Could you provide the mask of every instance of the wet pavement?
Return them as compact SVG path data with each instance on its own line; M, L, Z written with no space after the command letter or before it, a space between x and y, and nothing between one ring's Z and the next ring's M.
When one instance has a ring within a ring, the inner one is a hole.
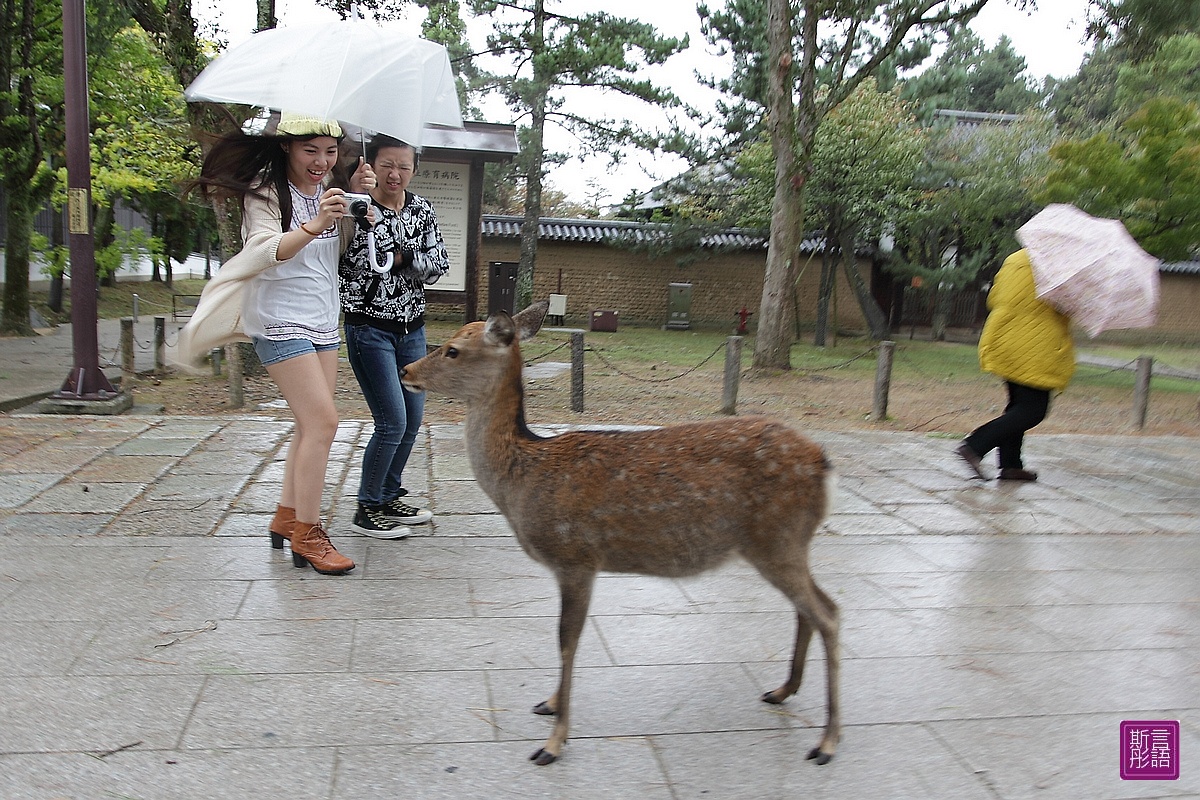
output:
M795 620L784 599L742 562L690 581L602 575L579 652L571 739L560 762L540 768L526 760L549 733L551 721L529 713L555 686L557 593L548 573L522 553L496 509L472 480L460 426L427 425L406 475L406 486L437 515L406 541L378 541L350 533L353 497L369 423L343 421L330 465L325 506L337 547L359 564L347 577L321 576L269 547L266 529L280 486L291 422L263 417L74 417L10 415L0 417L0 793L7 800L70 798L639 798L943 798L993 800L1200 797L1200 439L1032 435L1027 446L1036 485L968 481L948 438L902 433L817 433L842 476L835 510L813 545L813 573L842 610L844 734L835 759L824 767L804 760L825 721L823 652L814 642L805 686L781 707L756 699L784 678ZM1180 779L1130 782L1119 778L1121 720L1180 720Z

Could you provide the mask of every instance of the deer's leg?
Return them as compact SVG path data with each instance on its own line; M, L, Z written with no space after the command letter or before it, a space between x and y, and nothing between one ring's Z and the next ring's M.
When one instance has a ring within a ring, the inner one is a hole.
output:
M796 693L801 685L805 666L807 652L812 633L812 627L803 613L797 612L797 631L793 656L788 677L784 684L777 689L764 693L761 698L765 702L773 704L779 704Z
M556 715L555 725L551 735L542 748L531 755L530 759L539 765L546 765L558 759L568 735L570 694L575 656L578 644L587 615L595 573L578 574L560 574L558 578L560 586L561 604L559 635L561 662L560 684L557 692L550 699L534 707L534 713Z
M797 611L797 634L792 662L788 678L782 686L761 696L764 702L780 703L797 691L801 683L808 646L814 627L821 633L826 655L827 681L827 720L825 732L818 746L808 753L807 758L816 760L818 764L825 764L833 757L840 734L840 716L838 686L840 666L838 639L839 632L838 607L813 581L806 564L787 566L771 560L761 561L754 560L755 565L766 579L782 591L792 602Z
M825 764L832 758L840 738L840 706L839 697L840 663L839 635L840 627L838 605L813 582L810 575L809 580L817 598L820 610L817 626L821 632L826 656L827 682L827 720L825 733L819 745L808 754L807 758L816 760L818 764Z

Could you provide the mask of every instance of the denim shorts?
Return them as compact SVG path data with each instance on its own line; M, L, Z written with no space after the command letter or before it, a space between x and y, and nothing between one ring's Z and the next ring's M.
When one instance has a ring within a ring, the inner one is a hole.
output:
M258 336L252 336L255 351L264 367L298 356L319 352L339 349L340 344L324 344L318 345L307 339L299 338L280 340L273 340Z

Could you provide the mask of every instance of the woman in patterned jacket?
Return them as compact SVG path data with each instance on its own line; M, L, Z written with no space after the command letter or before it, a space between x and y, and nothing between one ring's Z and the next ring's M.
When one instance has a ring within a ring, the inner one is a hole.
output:
M374 432L365 450L353 530L377 538L402 538L410 533L406 525L428 522L433 514L406 504L402 473L413 448L423 416L424 394L407 391L400 383L400 370L426 354L424 285L433 284L449 269L448 257L433 208L427 200L406 190L419 162L414 147L380 133L367 146L366 157L378 181L372 192L376 221L372 229L358 231L340 262L341 298L349 360L374 418ZM374 238L374 264L369 236Z

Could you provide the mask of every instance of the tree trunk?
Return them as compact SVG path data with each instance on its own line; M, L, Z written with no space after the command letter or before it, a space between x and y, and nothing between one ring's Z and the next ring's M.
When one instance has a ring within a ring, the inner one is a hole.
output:
M97 253L113 244L115 240L114 229L115 220L112 207L111 206L98 206L95 211L95 217L93 225L93 234L94 246ZM99 258L97 258L98 286L105 287L112 286L115 282L115 269L112 273L106 272Z
M0 333L24 336L29 336L34 334L29 318L29 291L30 245L33 229L35 199L28 181L15 181L6 186L7 214L6 257L3 316L0 320Z
M515 289L515 303L517 311L532 304L534 271L536 260L541 212L541 201L544 157L543 143L548 85L539 70L540 59L534 58L534 82L536 94L531 103L531 120L524 151L528 159L525 174L526 193L521 231L519 264ZM535 36L537 40L535 51L541 52L546 17L543 0L537 0L534 14Z
M0 170L6 197L7 232L5 246L5 279L3 312L0 316L0 332L26 336L34 334L29 318L29 272L34 215L44 192L48 192L50 185L34 186L42 156L34 100L34 55L35 9L33 0L23 0L20 4L20 17L16 11L17 2L6 3L4 9L6 20L0 24L0 45L5 49L0 61L0 119L4 120L4 162Z
M938 286L935 291L931 319L931 338L936 341L945 341L945 337L953 299L953 289L948 289L944 286Z
M822 269L818 292L816 325L814 335L814 346L825 347L829 321L829 313L836 277L837 257L836 246L827 240L822 259Z
M858 267L854 243L854 235L852 231L843 231L841 249L842 262L849 282L868 326L869 337L877 341L887 338L888 332L887 319L869 289Z
M275 28L277 25L277 20L275 14L275 0L257 0L257 31L261 31Z
M152 265L152 269L151 282L161 282L162 278L160 270L160 263L158 254L151 248L150 254ZM160 233L160 215L156 212L151 212L151 237L157 237Z
M795 280L803 214L800 192L804 178L796 173L795 118L792 96L792 10L789 0L768 0L767 38L768 44L767 96L769 129L775 168L769 243L753 365L757 369L790 369L790 347L793 341Z
M64 286L63 271L56 269L50 279L47 304L50 309L56 313L62 313L63 291ZM51 228L51 252L56 252L66 246L64 231L64 211L59 211L54 216L54 221Z

